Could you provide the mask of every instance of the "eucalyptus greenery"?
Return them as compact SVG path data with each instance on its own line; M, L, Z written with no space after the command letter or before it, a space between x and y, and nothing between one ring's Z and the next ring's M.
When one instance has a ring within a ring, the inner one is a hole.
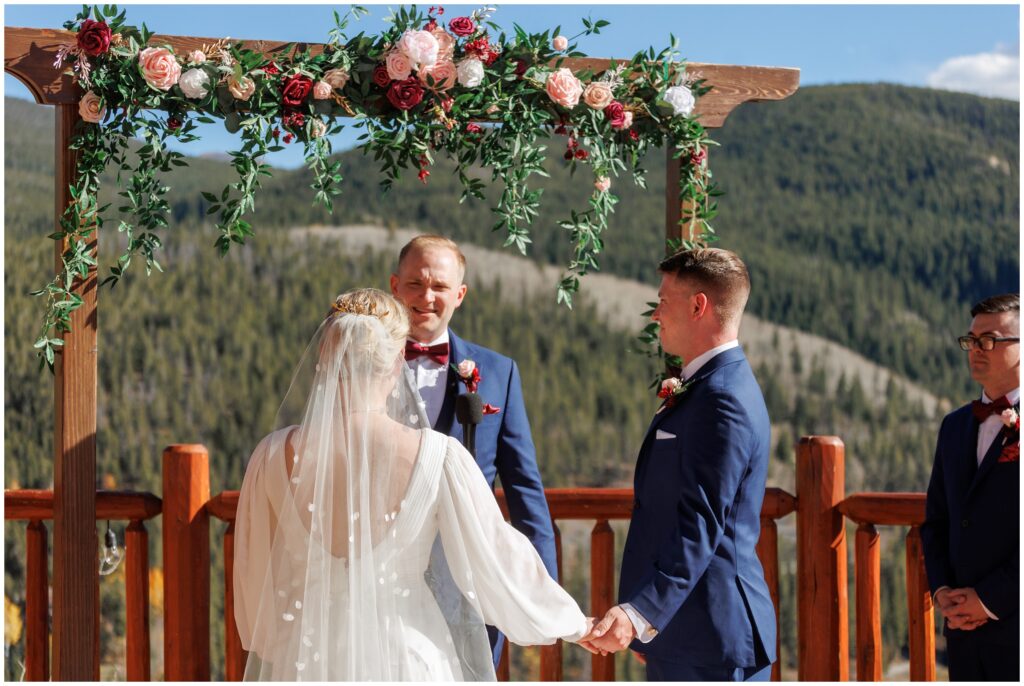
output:
M688 82L672 36L669 49L641 51L628 61L568 75L577 90L575 102L551 95L549 79L566 66L565 59L586 57L574 42L609 25L607 21L583 19L583 30L570 40L560 36L560 28L532 35L516 25L509 35L491 21L492 7L442 23L443 9L402 8L388 16L389 28L379 35L347 35L348 25L368 11L356 6L343 16L336 12L326 45L301 48L293 43L265 51L226 40L180 56L169 46L151 45L151 31L128 25L116 6L86 6L65 28L76 33L76 45L65 45L58 55L85 92L81 108L84 121L71 146L80 152L71 202L52 238L65 243L62 270L36 295L45 296L48 308L35 346L43 362L52 366L61 333L70 331L70 313L83 304L74 287L96 265L88 237L101 226L108 207L98 207L99 175L111 163L118 169L120 230L128 244L102 282L114 286L138 257L148 273L161 269L157 256L168 209L160 174L188 163L184 155L167 149L168 140L195 141L197 124L222 120L227 130L240 133L241 149L229 153L237 178L217 192L204 192L209 215L217 215L217 249L223 254L255 233L247 220L263 178L271 174L264 157L294 141L305 145L305 160L314 177L314 201L330 209L343 181L329 139L348 124L359 130L362 151L379 162L385 192L403 172L415 170L426 184L435 155L443 152L455 161L464 190L461 200L484 197L486 183L471 171L481 166L502 189L493 230L506 233L506 244L526 253L543 191L530 185L535 176L546 176L544 164L554 139L567 147L558 153L571 167L590 166L595 184L586 209L572 209L560 224L573 248L556 296L570 308L582 276L598 268L606 230L618 199L609 189L611 180L625 174L644 187L643 156L652 147L669 146L682 162L678 201L683 204L682 233L695 243L714 241L715 189L706 161L706 147L714 144L692 113L692 103L710 89L700 80ZM411 62L416 74L393 74L389 58L405 48L404 36L429 32L441 45L436 62ZM604 84L627 122L580 94L593 83ZM471 58L480 61L480 79L464 78L460 68ZM665 94L683 89L690 106L682 110ZM161 49L158 68L144 65L146 48ZM129 142L141 140L135 160L128 161ZM447 60L448 73L432 69Z

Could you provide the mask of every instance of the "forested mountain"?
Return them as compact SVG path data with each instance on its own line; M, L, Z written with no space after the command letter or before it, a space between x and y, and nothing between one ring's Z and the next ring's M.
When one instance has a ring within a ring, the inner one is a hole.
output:
M991 293L1016 289L1018 281L1019 156L1017 103L906 87L866 85L806 88L785 102L743 106L715 136L721 147L710 151L715 178L725 191L716 224L722 246L737 250L750 265L754 281L750 311L761 320L828 338L916 382L948 404L965 400L972 389L953 337L965 328L969 303ZM131 274L118 288L100 292L99 484L159 492L159 452L170 442L203 442L210 448L212 492L239 487L246 457L257 439L269 429L293 365L331 297L355 284L385 286L395 255L301 238L295 227L365 223L441 231L475 247L499 249L505 237L488 231L494 220L485 201L457 202L461 187L440 160L425 186L411 176L382 197L373 161L352 150L341 156L346 177L334 216L313 205L306 171L277 171L257 199L256 239L218 259L200 190L218 191L230 178L228 165L213 159L190 158L190 167L167 175L173 215L161 275ZM512 303L498 281L476 287L455 320L459 334L508 353L518 360L546 485L629 485L637 447L656 402L647 386L655 371L652 361L633 353L634 333L611 325L585 280L580 304L573 312L554 304L554 288ZM792 489L792 445L799 435L840 434L848 446L847 490L923 490L938 420L919 401L908 402L902 383L875 384L861 374L834 375L823 352L781 328L767 337L755 365L773 421L771 482ZM50 110L7 98L5 121L5 487L49 487L52 482L52 391L48 374L37 370L31 347L42 305L26 293L44 284L52 267L53 122ZM605 272L653 284L664 233L664 158L659 153L649 159L648 189L637 189L624 177L612 189L621 196L602 258ZM540 217L535 224L530 257L541 266L564 261L569 245L555 222L586 202L591 183L583 174L571 179L559 159L549 165ZM885 561L884 632L888 656L895 655L906 642L901 543ZM7 524L5 593L23 603L24 527ZM117 662L119 618L116 583L104 584L105 661ZM566 584L578 598L586 598L586 558L576 559L567 535ZM795 659L793 616L782 617L786 661ZM106 265L114 254L118 236L113 222L100 239ZM215 651L219 648L220 594L213 592ZM151 526L152 560L159 567L159 519ZM792 575L783 577L783 601L792 609ZM586 674L581 656L566 674Z

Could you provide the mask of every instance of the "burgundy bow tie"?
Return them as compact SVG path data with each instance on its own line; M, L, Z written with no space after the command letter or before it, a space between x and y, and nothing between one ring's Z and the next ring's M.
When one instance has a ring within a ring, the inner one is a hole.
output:
M973 401L972 406L972 411L976 419L979 423L984 422L989 416L1001 414L1003 411L1012 407L1007 398L1005 396L988 403L984 403L980 400Z
M443 366L447 364L449 357L449 343L445 342L430 346L425 345L412 341L406 341L405 356L408 361L423 356L425 356Z

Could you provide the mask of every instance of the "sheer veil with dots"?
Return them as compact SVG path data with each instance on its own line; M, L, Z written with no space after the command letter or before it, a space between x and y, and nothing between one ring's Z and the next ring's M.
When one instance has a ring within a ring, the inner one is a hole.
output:
M423 678L416 661L437 661L437 644L447 651L453 680L494 680L487 635L471 578L454 579L447 569L462 569L458 547L435 544L439 467L425 448L434 443L421 402L404 363L401 345L396 345L377 316L343 313L330 316L319 326L295 372L275 422L274 431L261 440L251 456L239 500L235 536L234 588L235 616L243 647L249 651L245 680L395 681Z

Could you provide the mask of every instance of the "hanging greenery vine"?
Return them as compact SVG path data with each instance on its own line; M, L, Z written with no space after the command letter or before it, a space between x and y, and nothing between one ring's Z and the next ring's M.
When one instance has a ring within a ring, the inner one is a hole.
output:
M135 261L144 261L146 272L162 269L157 259L168 208L159 174L188 163L183 154L167 149L168 140L195 141L197 124L222 119L228 131L240 133L241 148L229 154L237 179L218 192L204 192L209 214L218 216L216 247L222 254L255 233L245 217L253 210L261 179L271 174L264 157L288 144L303 144L316 201L330 209L341 185L340 162L333 160L330 139L348 122L358 130L362 150L380 162L384 191L406 170L414 170L426 184L435 155L443 152L455 160L466 197L484 198L485 182L468 172L476 164L490 170L492 182L502 185L493 230L506 232L506 243L526 252L542 193L530 185L533 176L543 176L550 138L565 137L564 159L572 169L589 165L594 181L588 205L559 223L574 247L556 298L570 307L583 275L598 268L609 218L617 202L610 180L628 173L639 186L646 185L641 160L650 148L669 145L682 163L678 200L689 209L680 220L685 234L700 242L714 241L715 190L706 164L707 132L693 116L696 100L710 89L700 80L689 82L673 36L669 49L640 52L627 62L575 73L563 64L566 58L585 57L574 41L606 27L609 22L583 20L583 31L569 39L556 30L532 35L516 25L509 36L491 21L492 7L444 21L444 8L400 9L387 18L391 26L378 36L345 34L349 24L368 11L354 6L344 17L335 12L328 43L315 50L288 44L267 53L226 40L180 55L169 45L151 44L152 32L129 25L116 6L86 7L65 28L76 33L76 41L59 49L57 67L67 66L84 93L78 109L84 122L71 147L81 152L70 204L51 239L67 242L61 271L35 294L46 298L46 312L36 346L42 362L52 366L62 332L70 331L70 314L83 303L72 287L97 264L88 247L89 234L102 226L107 207L98 207L99 175L110 164L116 168L121 205L118 231L127 237L127 246L102 282L115 285ZM142 141L132 160L127 155L132 140Z

